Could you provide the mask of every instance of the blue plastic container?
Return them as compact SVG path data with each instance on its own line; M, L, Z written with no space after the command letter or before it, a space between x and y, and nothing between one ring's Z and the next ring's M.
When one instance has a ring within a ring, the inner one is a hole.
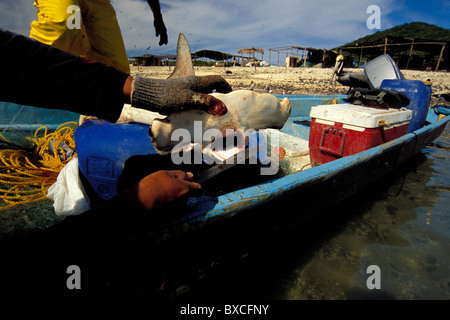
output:
M91 200L92 192L96 193L101 199L107 200L114 196L118 193L120 180L126 165L133 157L154 155L160 157L154 148L149 135L149 126L137 123L121 124L113 124L108 121L96 119L84 122L76 131L74 135L79 164L79 169L84 186L90 196ZM151 170L152 163L147 162L145 167L140 171ZM158 171L155 166L152 171Z
M391 80L385 79L379 88L396 91L400 92L404 94L410 99L410 104L406 107L413 111L412 117L408 129L408 133L414 131L423 127L424 126L428 111L431 98L431 86L427 85L423 82L418 80Z
M176 164L171 160L171 155L161 156L155 149L149 135L150 126L138 123L118 124L113 124L105 120L94 119L84 122L75 132L75 140L81 180L90 200L94 204L100 203L113 197L121 191L130 187L146 176L160 170L178 170L189 171L195 174L207 168L207 164L198 165L195 160L199 156L190 151L191 162ZM252 147L261 144L265 147L265 140L259 132L253 134L250 140ZM260 147L260 154L266 155L265 150Z

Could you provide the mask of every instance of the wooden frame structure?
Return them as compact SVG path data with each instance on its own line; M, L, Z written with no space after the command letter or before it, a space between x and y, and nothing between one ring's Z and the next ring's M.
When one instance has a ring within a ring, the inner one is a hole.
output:
M358 66L361 65L363 58L371 59L386 53L392 56L401 69L433 69L437 72L441 66L441 69L450 69L450 54L449 41L439 41L415 38L405 38L397 36L388 36L390 35L358 43L354 43L336 48L341 52L347 52L355 56L359 56Z
M271 60L271 56L272 52L276 52L278 55L277 61L277 65L279 65L280 53L283 53L287 56L298 57L300 61L304 61L299 64L305 66L308 61L314 64L322 63L322 67L330 67L334 66L336 56L338 55L337 52L331 50L314 48L309 47L291 46L281 47L273 48L269 49L269 63Z

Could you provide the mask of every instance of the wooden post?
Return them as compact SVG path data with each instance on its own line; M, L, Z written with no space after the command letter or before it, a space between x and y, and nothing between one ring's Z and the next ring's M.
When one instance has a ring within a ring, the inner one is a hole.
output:
M303 68L306 68L306 60L308 60L308 52L305 48L305 61L303 63Z
M407 70L412 56L414 41L414 40L413 38L412 42L409 55L406 67Z
M322 68L326 67L325 66L325 59L326 51L324 48L322 58Z
M445 49L446 44L444 44L441 50L439 59L438 60L438 61L435 71L438 71L440 63L442 59L443 54Z
M362 49L361 50L358 64L358 69L361 65L362 55L364 46L360 48Z
M387 43L388 39L386 35L385 37L385 41L384 50L384 54L386 54L387 50Z

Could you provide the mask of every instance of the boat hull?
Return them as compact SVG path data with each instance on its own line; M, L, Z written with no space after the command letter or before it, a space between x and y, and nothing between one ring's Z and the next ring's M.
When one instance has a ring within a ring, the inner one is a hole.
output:
M384 178L412 158L441 134L450 120L449 115L443 119L429 124L420 129L374 148L309 169L270 180L262 181L246 187L238 188L246 168L237 164L227 176L241 177L234 182L235 190L216 196L206 195L190 199L185 207L168 207L133 222L136 229L130 233L125 232L125 223L111 229L100 226L90 231L94 238L85 240L88 256L83 258L88 262L87 270L91 267L99 272L100 278L94 278L94 284L114 296L156 296L178 294L184 283L188 283L214 270L219 270L223 266L247 256L252 251L271 240L307 225L307 221L322 214L332 214L326 210L377 181ZM16 250L18 243L0 241L1 246L8 247L12 253L10 261L16 261L12 268L32 265L37 261L43 261L41 268L52 270L57 267L80 262L67 250L70 236L80 234L80 230L74 229L71 217L55 222L50 229L47 223L33 229L29 224L28 235L17 242L30 250L30 256L25 255L24 247ZM295 111L283 131L287 133L293 133L307 140L307 126L297 125L304 122L309 107L306 102L304 109ZM43 253L31 248L49 248L58 243L62 247L46 253L50 260L42 260ZM10 240L14 238L14 231L23 234L23 230L11 231ZM15 279L12 285L22 292ZM26 208L21 210L21 216L27 215ZM434 111L430 110L430 119L434 118ZM25 287L29 284L24 277ZM18 251L21 257L15 256ZM220 185L221 180L215 182Z
M362 152L333 161L311 169L291 174L285 177L226 194L215 198L198 199L197 203L186 208L181 219L161 225L157 229L149 231L148 236L152 241L157 242L187 233L216 223L252 211L256 212L259 221L262 217L260 212L267 211L278 219L282 225L295 226L319 212L346 198L369 185L378 179L392 171L419 152L429 143L441 135L450 117L446 117L440 121L427 126L389 142ZM290 210L297 207L299 210Z

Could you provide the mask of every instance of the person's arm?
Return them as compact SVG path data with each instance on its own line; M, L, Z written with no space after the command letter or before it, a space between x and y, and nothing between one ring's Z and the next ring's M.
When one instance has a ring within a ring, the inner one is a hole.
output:
M145 109L166 115L191 109L199 109L209 113L215 116L221 116L227 113L227 107L222 101L209 94L215 90L222 93L227 93L232 91L231 86L221 77L217 75L211 75L207 76L191 76L179 78L170 78L165 80L159 79L152 79L139 76L127 80L124 87L124 94L130 93L131 106L135 107Z
M84 270L86 265L98 264L111 249L115 253L118 248L131 239L144 235L150 230L157 229L159 223L179 217L182 206L182 200L186 201L188 194L193 196L201 189L200 184L188 181L192 178L192 173L186 173L178 170L170 171L161 170L147 176L131 188L120 193L111 199L81 214L67 217L61 222L43 231L49 241L47 245L61 247L60 251L68 256L68 260L74 262Z
M226 113L227 109L223 102L206 93L216 90L223 93L231 92L231 87L221 76L195 76L164 80L139 77L133 79L130 75L105 65L79 57L26 37L0 29L0 66L4 76L0 77L0 101L4 101L45 108L69 110L77 113L94 116L114 122L118 120L123 108L123 104L131 100L131 104L135 107L166 114L191 109L202 109L214 115L220 116Z
M154 25L156 33L156 37L160 36L160 40L159 44L160 46L164 44L166 44L167 46L168 40L167 31L162 17L159 0L147 0L148 3L153 13L154 19Z
M150 211L154 209L162 207L190 193L201 190L201 184L189 181L193 178L193 174L189 172L184 172L180 170L161 170L145 177L132 187L122 192L101 206L101 211L110 212L116 211L119 215L125 213L127 215L129 210L142 211L140 212Z
M126 98L123 93L123 87L129 75L107 66L68 53L51 46L46 45L24 36L0 29L0 64L3 75L0 79L0 100L20 104L53 109L63 109L82 114L92 115L115 122L119 117Z
M87 246L93 245L92 238L105 239L120 238L132 234L141 227L147 228L149 221L157 221L161 219L170 219L170 214L177 214L181 207L175 206L179 201L186 200L188 195L197 196L201 190L201 185L190 181L194 174L176 170L161 170L149 175L130 188L123 191L111 199L99 205L93 207L89 210L78 215L68 217L54 229L63 231L60 233L76 241L87 241Z

